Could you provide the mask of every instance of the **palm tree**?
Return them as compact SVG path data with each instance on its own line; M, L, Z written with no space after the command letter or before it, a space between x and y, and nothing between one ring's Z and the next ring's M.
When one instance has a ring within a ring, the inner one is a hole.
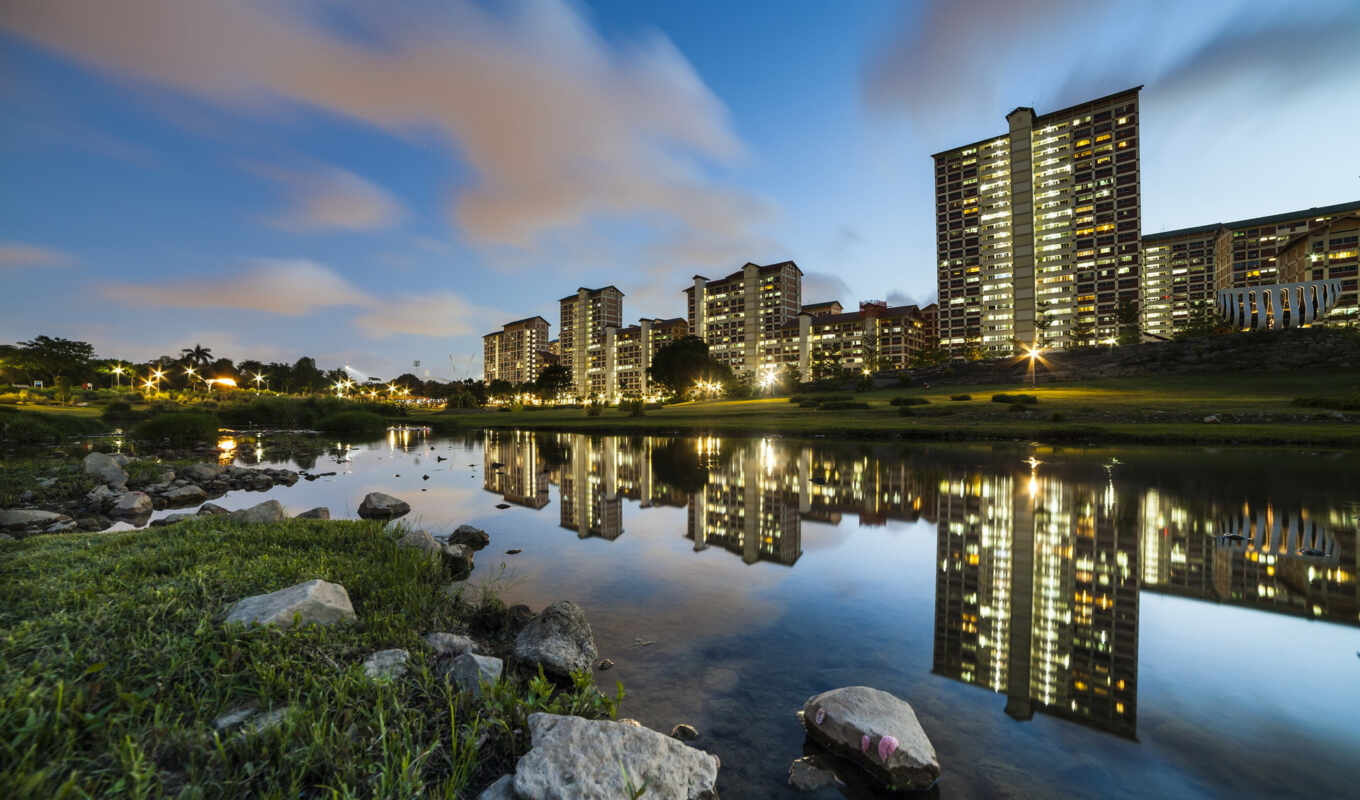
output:
M201 367L206 366L212 363L212 352L210 348L205 348L201 344L197 344L192 348L184 348L181 352L183 361L196 367Z

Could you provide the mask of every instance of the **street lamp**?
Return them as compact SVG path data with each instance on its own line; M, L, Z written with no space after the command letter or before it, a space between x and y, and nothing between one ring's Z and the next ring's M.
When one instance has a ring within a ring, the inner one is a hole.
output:
M115 386L120 388L121 382L121 376L125 369L120 365L116 365L111 370L115 376Z
M257 392L260 390L260 385L265 379L264 373L255 373L253 378Z
M1029 369L1031 388L1035 388L1036 382L1036 362L1042 354L1042 348L1035 344L1027 348L1027 355L1029 359Z

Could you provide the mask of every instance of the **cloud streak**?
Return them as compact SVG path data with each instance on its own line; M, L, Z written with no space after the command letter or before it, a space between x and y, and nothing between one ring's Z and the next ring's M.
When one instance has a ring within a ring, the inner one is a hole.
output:
M274 167L257 166L251 169L259 174L283 185L290 201L289 208L271 222L282 229L295 232L309 232L333 230L366 231L392 227L404 213L401 204L391 193L374 183L350 171L331 166L305 171L291 170Z
M74 257L66 253L53 249L15 241L0 242L0 269L40 267L64 267L73 265L76 261Z
M245 103L279 97L398 132L437 129L475 171L476 183L453 192L451 216L474 243L528 246L545 232L608 218L675 220L695 236L743 236L770 211L762 201L712 181L709 167L736 165L745 151L721 103L669 40L657 33L622 47L605 42L573 8L558 0L532 0L513 4L506 13L493 13L470 0L450 0L437 16L394 11L381 18L344 6L350 17L344 33L316 16L316 4L145 0L93 4L76 0L12 0L0 12L0 28L100 68L221 101ZM355 209L313 209L303 218L354 220Z

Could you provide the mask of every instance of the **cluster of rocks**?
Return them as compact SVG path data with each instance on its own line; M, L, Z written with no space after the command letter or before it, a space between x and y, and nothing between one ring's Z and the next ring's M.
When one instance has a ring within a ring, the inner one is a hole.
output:
M55 533L80 530L89 531L105 530L116 521L123 521L139 527L146 524L155 510L195 506L234 490L265 491L277 485L292 485L298 481L298 473L285 469L261 468L257 469L197 462L177 472L167 467L156 476L155 482L135 489L129 487L126 467L136 459L126 455L92 452L85 457L82 464L83 472L98 484L82 497L63 504L57 509L22 508L0 511L0 528L5 534L20 537L40 533Z

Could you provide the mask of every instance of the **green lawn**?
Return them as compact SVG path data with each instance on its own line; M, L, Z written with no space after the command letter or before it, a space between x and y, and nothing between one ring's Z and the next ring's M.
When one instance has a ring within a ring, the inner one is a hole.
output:
M287 797L461 797L500 775L527 749L527 714L538 709L600 717L617 709L582 678L572 687L557 690L544 680L513 677L477 700L439 680L419 637L428 631L469 629L493 641L508 636L500 603L476 590L451 599L440 567L394 544L394 534L378 523L292 520L276 525L247 526L210 517L163 528L120 533L47 535L0 543L0 798ZM360 621L353 625L291 629L224 627L224 610L242 596L274 591L316 577L345 585ZM294 710L281 727L251 736L215 733L214 718L242 707ZM360 664L372 651L403 647L411 652L408 675L387 685L366 678Z
M853 395L852 400L869 403L870 409L829 411L801 408L784 397L734 401L689 402L647 411L644 417L632 417L612 408L593 418L580 409L498 412L449 412L435 416L453 417L466 427L537 427L600 430L662 430L874 436L889 433L908 438L962 439L1033 438L1044 440L1167 443L1225 443L1236 442L1360 446L1360 424L1332 419L1329 411L1293 406L1292 399L1302 396L1354 397L1360 390L1360 370L1324 374L1212 375L1122 378L1047 385L940 386L925 390L882 390ZM1007 404L991 402L993 393L1035 394L1040 401L1017 413ZM907 396L925 398L928 404L912 407L912 416L901 416L890 400ZM1210 414L1220 416L1222 424L1206 424L1202 420ZM972 395L969 401L950 400L960 394Z

